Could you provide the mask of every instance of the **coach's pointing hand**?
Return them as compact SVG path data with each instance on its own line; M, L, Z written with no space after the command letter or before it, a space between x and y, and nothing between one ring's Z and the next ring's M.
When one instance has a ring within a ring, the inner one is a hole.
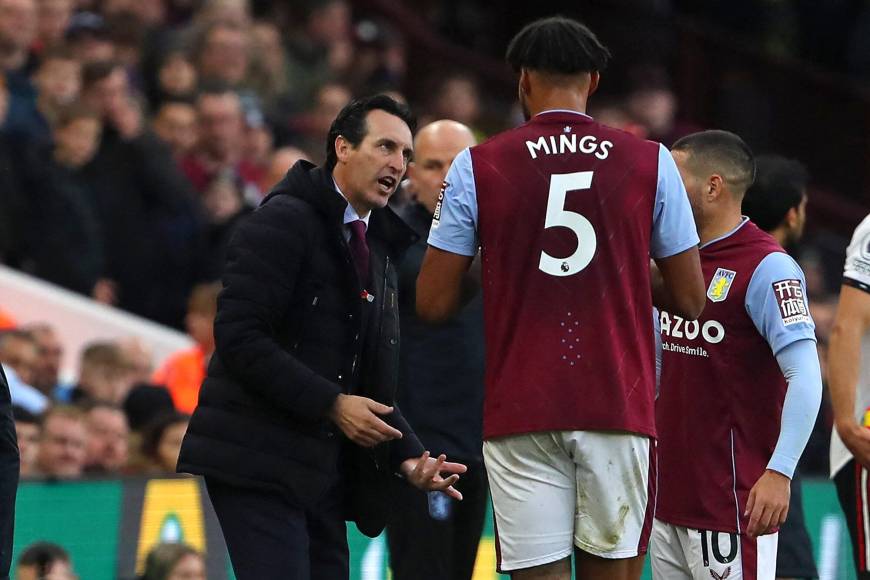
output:
M336 399L329 413L329 417L342 431L353 442L364 447L371 447L390 440L402 438L402 433L382 420L378 415L386 415L393 412L393 408L368 398L359 396L340 394Z
M421 457L407 459L401 465L401 471L411 484L424 491L441 491L458 500L463 500L462 494L452 486L459 478L459 474L467 472L467 468L464 464L447 462L444 454L440 455L437 460L430 457L430 451L425 451ZM441 474L450 474L446 478Z
M747 532L750 537L756 537L770 533L785 522L789 510L790 488L791 481L786 475L767 469L751 489L744 514L749 516Z

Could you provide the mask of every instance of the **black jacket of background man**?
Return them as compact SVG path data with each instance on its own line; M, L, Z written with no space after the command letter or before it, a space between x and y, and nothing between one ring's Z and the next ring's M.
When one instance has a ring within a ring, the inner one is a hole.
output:
M367 450L350 443L326 416L339 393L357 394L393 406L398 374L399 332L396 265L399 255L417 237L389 208L372 210L368 231L373 301L365 300L343 232L343 216L347 203L335 189L331 174L306 162L298 162L257 209L238 227L229 246L215 325L216 349L180 454L178 470L208 476L233 485L282 491L303 506L313 506L337 477L344 478L347 491L347 519L354 521L362 532L374 536L382 530L388 513L387 483L401 461L421 455L424 449L397 408L385 420L403 433L403 438Z

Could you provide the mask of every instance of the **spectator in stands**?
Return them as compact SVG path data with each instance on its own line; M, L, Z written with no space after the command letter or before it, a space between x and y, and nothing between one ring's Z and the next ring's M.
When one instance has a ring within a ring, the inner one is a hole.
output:
M328 82L333 82L343 78L353 62L353 37L350 6L346 0L326 0L313 4L305 18L304 28L293 34L289 39L288 50L288 62L291 70L290 77L292 81L290 89L297 103L306 104L313 101L317 90Z
M154 371L154 353L152 347L141 338L134 336L129 336L116 341L126 362L129 373L128 380L133 384L148 383Z
M626 99L627 110L632 117L644 127L648 139L660 142L669 148L677 139L699 130L698 126L678 120L678 107L677 98L663 69L655 66L646 66L632 71L632 87Z
M191 153L197 143L197 113L193 105L183 101L176 101L168 100L161 104L151 124L155 132L170 148L175 159L179 161Z
M28 325L23 329L29 332L36 342L38 349L38 357L33 368L32 385L49 398L54 398L56 391L60 385L60 367L63 354L63 346L53 326L47 323L35 323Z
M80 364L80 372L78 384L68 390L60 392L58 398L61 402L75 404L83 407L94 402L105 402L118 404L124 400L132 386L132 375L129 363L118 344L111 342L92 342L85 347L82 354Z
M158 106L167 100L182 101L188 101L194 98L197 86L198 76L196 68L185 51L176 49L168 51L163 57L157 71L156 85L153 89L152 106Z
M171 474L175 472L181 446L183 439L188 427L190 415L173 411L159 415L151 421L145 429L141 442L141 455L145 462L142 469L144 473L159 474Z
M165 385L171 394L176 410L190 414L196 408L200 387L205 376L207 366L215 347L213 328L217 307L217 298L222 285L218 282L195 286L191 294L188 305L188 311L185 321L188 335L197 343L192 347L172 354L155 373L152 379L153 383Z
M341 109L349 103L352 97L350 89L344 84L337 82L327 82L316 91L312 108L307 112L290 122L290 131L295 136L291 139L300 146L315 163L322 163L324 157L322 143L326 138L332 121Z
M260 20L253 25L251 31L251 60L250 75L251 87L264 102L267 110L274 110L282 98L286 96L290 85L288 70L287 54L282 42L281 33L277 25L271 22Z
M15 515L16 492L20 475L19 451L16 444L16 440L12 405L10 393L2 367L0 367L0 577L7 580L12 560L13 538Z
M211 85L204 88L197 99L196 105L199 127L199 141L194 151L182 160L181 165L189 180L199 192L203 192L213 178L225 171L231 171L247 183L256 184L255 180L249 177L254 171L242 161L242 145L244 137L244 121L242 103L238 94L225 85Z
M16 580L75 580L79 578L74 571L73 564L67 551L60 546L51 542L40 541L26 547L19 557L15 576Z
M148 554L145 561L144 572L139 580L206 580L205 560L203 554L190 545L177 543L162 543L154 547Z
M38 0L38 27L36 45L40 51L40 56L44 56L44 51L53 49L63 43L66 31L70 24L75 6L73 0Z
M36 463L39 451L39 445L41 437L41 426L38 417L21 406L13 405L12 410L18 447L20 456L20 477L27 477L33 475L36 469Z
M223 83L234 89L242 88L249 72L251 42L246 28L226 21L220 21L208 26L203 32L196 50L196 61L199 77L205 82L214 82Z
M442 80L436 90L431 114L437 119L450 119L464 124L474 129L477 124L481 109L479 89L477 82L472 78L463 74L453 74Z
M66 40L71 54L84 65L102 62L108 62L115 58L116 54L115 46L110 37L109 30L103 17L93 12L80 12L73 15L66 33Z
M54 406L44 416L37 463L36 475L52 478L71 479L81 477L84 471L87 457L88 434L83 412L77 408L66 406Z
M33 148L26 173L30 199L30 224L28 228L28 271L39 277L107 304L114 303L114 284L107 276L106 252L99 211L94 200L94 189L81 169L92 160L99 146L102 124L98 113L78 103L60 109L53 120L53 144Z
M0 334L0 361L5 372L13 402L36 414L42 413L49 405L51 400L30 384L38 358L38 345L29 332L18 330L11 330Z
M125 414L119 406L106 403L95 403L85 413L85 419L88 433L87 454L85 469L88 473L107 474L120 474L127 464L129 457L129 437L130 433Z
M151 422L163 414L175 412L174 404L170 395L166 388L162 386L147 384L137 384L131 390L124 402L123 407L133 436L139 437Z
M190 288L203 277L200 266L204 243L204 223L201 205L190 185L173 161L169 150L163 142L144 127L140 109L136 103L123 67L116 63L99 63L85 66L83 73L83 99L100 112L105 126L97 155L84 171L94 191L95 207L99 208L109 277L117 283L117 303L120 307L164 324L180 328Z
M31 78L36 90L36 99L18 97L11 100L9 116L5 126L5 131L14 138L35 145L42 146L51 143L52 138L51 131L52 124L56 121L60 110L75 101L79 94L81 85L80 64L70 53L67 47L57 46L47 50L41 55L40 64L35 70Z
M285 176L290 169L297 161L302 160L310 161L310 159L303 150L296 147L283 147L274 151L271 157L269 168L260 183L260 187L261 191L268 192Z
M0 0L0 72L5 72L10 83L10 89L14 94L20 90L27 90L27 67L30 55L30 49L37 33L37 10L35 0Z

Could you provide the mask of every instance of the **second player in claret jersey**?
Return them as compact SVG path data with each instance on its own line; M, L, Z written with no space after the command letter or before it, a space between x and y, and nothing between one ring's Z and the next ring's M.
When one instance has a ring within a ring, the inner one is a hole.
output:
M777 530L787 516L791 477L808 439L819 408L822 387L812 319L809 314L803 272L774 239L741 214L741 199L753 180L755 165L751 151L737 135L722 131L709 131L684 137L674 145L673 154L682 175L697 222L707 302L698 321L687 321L666 309L661 310L662 372L656 411L658 438L659 488L650 554L655 580L708 580L712 578L775 579Z

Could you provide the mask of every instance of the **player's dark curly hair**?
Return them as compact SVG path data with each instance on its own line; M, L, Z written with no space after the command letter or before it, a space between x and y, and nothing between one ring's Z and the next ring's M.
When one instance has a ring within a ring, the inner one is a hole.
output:
M340 134L355 147L359 145L365 137L368 131L366 120L367 114L373 110L382 110L403 120L409 127L412 134L416 132L416 120L409 108L388 96L380 94L352 101L340 111L330 127L326 144L326 168L331 171L337 163L337 155L335 149L335 140Z
M527 25L511 40L506 53L506 60L517 73L523 68L547 73L569 75L604 70L612 55L589 28L575 20L561 16L553 16L537 20Z
M805 166L798 161L775 155L761 155L756 160L756 180L747 192L742 204L742 210L758 227L766 231L772 231L782 223L790 209L798 207L806 194L809 176Z

